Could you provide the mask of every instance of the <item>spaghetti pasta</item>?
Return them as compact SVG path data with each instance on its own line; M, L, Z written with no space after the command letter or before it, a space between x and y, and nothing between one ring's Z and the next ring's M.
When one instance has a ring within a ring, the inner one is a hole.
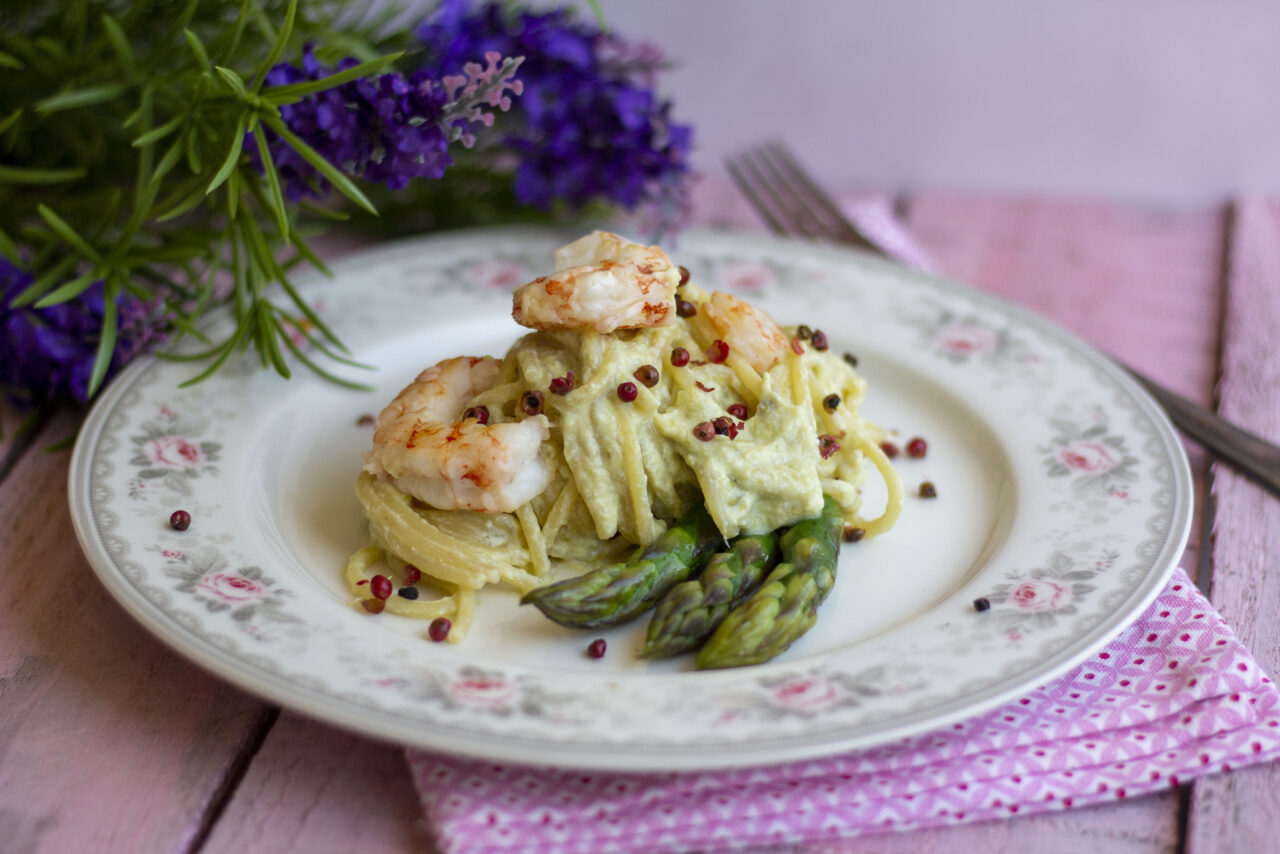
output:
M880 446L886 434L859 413L866 383L843 358L800 341L794 329L780 330L790 341L766 369L758 358L723 349L708 295L690 282L680 292L696 309L691 317L668 316L660 325L602 332L591 326L558 329L546 324L517 341L494 370L491 385L474 390L452 416L468 413L475 429L545 418L547 438L537 447L537 464L550 474L536 494L510 512L434 508L396 487L394 473L365 468L355 489L368 520L371 544L352 555L345 576L353 597L366 598L377 570L409 566L434 580L444 593L433 600L387 600L387 612L427 619L445 615L453 621L452 641L465 635L478 589L501 582L523 593L567 571L579 572L651 542L695 503L703 502L724 537L770 531L818 514L824 491L837 502L846 521L874 537L893 526L903 503L902 485ZM863 482L871 472L883 481L888 498L884 508L868 518L862 515ZM685 365L674 365L671 355L676 347L696 355ZM636 387L631 397L617 393L625 381ZM422 428L419 422L408 434L410 443ZM711 349L723 358L697 358Z

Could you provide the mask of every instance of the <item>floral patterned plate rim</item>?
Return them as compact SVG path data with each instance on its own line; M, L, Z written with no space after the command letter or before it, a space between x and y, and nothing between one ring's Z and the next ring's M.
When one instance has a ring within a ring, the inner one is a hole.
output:
M853 357L870 383L864 410L905 442L918 434L929 442L925 458L897 457L898 469L912 495L897 528L880 538L844 546L836 585L813 630L773 663L728 671L696 672L687 660L648 662L636 658L643 624L587 634L554 626L500 587L483 591L472 636L460 645L431 643L422 624L353 609L339 578L346 555L364 542L363 519L351 489L370 435L367 419L424 365L458 353L500 353L523 331L509 320L509 289L549 269L551 250L573 236L547 230L501 229L437 235L373 249L333 264L333 278L309 280L303 292L371 372L343 369L376 389L354 392L298 371L288 383L244 359L194 387L179 386L193 371L183 362L147 358L132 365L101 395L79 435L70 472L70 507L83 550L108 591L149 630L199 665L274 702L372 736L459 754L528 763L621 769L696 769L789 760L877 744L945 725L1016 697L1078 663L1121 631L1158 593L1184 547L1192 515L1190 473L1178 436L1154 402L1104 356L1042 318L957 283L918 274L851 251L750 235L694 232L672 253L704 287L738 291L785 323L808 323ZM192 514L190 529L176 532L167 521L176 508ZM597 635L609 641L602 660L584 654ZM916 497L923 481L935 484L937 498Z

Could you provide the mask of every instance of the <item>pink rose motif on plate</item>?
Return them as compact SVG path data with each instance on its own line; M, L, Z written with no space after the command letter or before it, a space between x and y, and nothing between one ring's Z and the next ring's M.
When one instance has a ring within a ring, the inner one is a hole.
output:
M129 492L131 498L144 499L148 491L147 482L153 482L179 494L191 495L191 482L208 473L217 473L216 465L222 446L220 442L196 438L205 431L205 422L200 419L185 418L167 404L157 409L158 417L140 425L140 433L131 437L134 449L130 464L138 468L135 478L130 479Z
M1048 556L1045 565L1025 572L1015 571L1008 574L1008 582L994 586L985 597L993 607L987 619L1013 643L1064 618L1074 615L1097 595L1098 589L1095 580L1098 575L1111 569L1119 558L1119 552L1105 549L1090 563L1066 552L1056 551Z
M776 277L772 269L763 263L741 260L729 260L718 265L716 273L717 282L720 287L729 290L759 291L775 282Z
M784 683L773 690L772 701L777 705L794 711L814 711L828 707L839 701L842 693L837 686L826 680L818 678L797 678Z
M516 689L514 685L500 678L485 676L471 676L454 681L449 687L449 694L455 700L465 704L485 706L507 706L515 699Z
M196 583L195 587L200 592L231 605L238 605L259 600L270 593L265 586L255 580L236 574L216 572L204 575Z
M986 327L970 322L953 322L941 327L936 334L935 343L941 349L956 356L978 355L993 352L999 344L999 338L996 332Z
M1100 442L1092 441L1078 441L1063 447L1058 454L1059 460L1070 470L1095 474L1111 471L1120 461L1108 446Z
M1023 611L1034 612L1056 610L1069 604L1073 598L1071 586L1061 583L1042 579L1024 581L1014 587L1009 594L1009 601Z
M144 448L148 461L153 465L171 469L198 468L205 464L205 457L199 446L186 438L175 436L164 436L150 441Z
M472 281L481 287L492 289L512 289L518 285L522 284L529 278L524 268L512 262L496 259L478 262L466 268L465 275Z

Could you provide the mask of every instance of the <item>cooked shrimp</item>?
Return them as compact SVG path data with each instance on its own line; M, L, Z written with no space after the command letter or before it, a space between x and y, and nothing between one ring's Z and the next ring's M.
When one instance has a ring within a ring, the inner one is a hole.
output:
M712 294L703 309L709 321L733 353L741 354L756 371L763 372L783 358L790 348L789 340L776 323L768 314L750 304L727 293L717 291Z
M663 325L673 314L675 289L679 282L679 270L661 249L631 242L609 232L596 231L555 251L556 274L538 278L517 288L513 296L513 318L522 325L537 329L571 329L592 328L601 333Z
M371 451L367 452L365 470L435 508L510 513L536 496L548 485L552 474L538 452L542 441L550 434L547 418L541 415L513 422L485 423L475 418L458 419L463 406L475 395L493 386L502 361L489 357L455 357L423 370L379 415Z

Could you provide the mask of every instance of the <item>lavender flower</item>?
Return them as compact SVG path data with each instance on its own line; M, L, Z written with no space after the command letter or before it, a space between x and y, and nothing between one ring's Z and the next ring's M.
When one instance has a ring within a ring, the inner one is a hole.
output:
M291 131L346 174L400 190L413 178L439 179L453 162L447 147L456 140L468 145L474 140L467 128L472 123L492 125L494 116L485 107L507 110L511 105L510 95L521 93L521 82L512 78L521 61L488 52L485 67L470 61L459 66L462 74L433 76L421 70L408 77L395 73L353 81L281 107L281 116ZM316 169L286 144L273 137L269 145L286 195L290 200L323 196L329 188ZM304 50L301 67L290 64L277 64L266 76L268 85L282 85L319 79L332 73L317 61L310 46ZM339 63L337 71L358 64L352 58ZM256 146L245 146L257 158Z
M69 397L82 402L88 400L88 387L104 316L104 290L101 282L96 283L75 299L42 309L12 308L11 301L34 280L31 274L0 257L0 388L14 405L25 406L56 398ZM145 347L164 338L158 325L159 308L129 296L117 298L118 334L108 378Z
M661 206L668 226L685 211L692 129L671 120L671 105L652 92L652 77L661 56L652 46L626 44L576 20L567 10L509 13L502 3L490 2L471 11L466 0L445 0L435 14L418 27L417 35L424 47L424 69L432 76L445 73L468 56L483 52L525 56L520 76L526 90L513 109L514 125L501 142L520 156L514 179L517 199L546 209L560 203L574 210L603 199L631 210L641 204Z

